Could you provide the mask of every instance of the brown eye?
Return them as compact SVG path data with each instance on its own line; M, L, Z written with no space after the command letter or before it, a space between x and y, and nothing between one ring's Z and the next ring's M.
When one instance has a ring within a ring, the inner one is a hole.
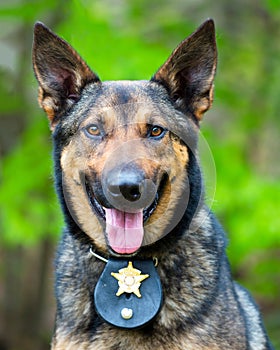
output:
M87 133L91 136L100 136L101 134L100 130L98 126L94 124L91 125L86 128Z
M150 137L154 137L155 138L159 137L163 135L165 131L166 130L159 126L153 126L151 129L150 133Z

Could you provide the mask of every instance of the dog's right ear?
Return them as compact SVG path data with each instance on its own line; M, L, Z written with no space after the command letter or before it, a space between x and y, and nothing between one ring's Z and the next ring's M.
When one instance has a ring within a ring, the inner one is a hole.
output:
M69 44L49 30L44 24L37 22L34 28L33 55L33 66L36 78L39 84L39 104L46 112L50 121L52 131L60 119L58 118L69 109L79 98L82 90L88 83L95 82L101 82L95 72L94 74L85 62Z
M166 62L161 66L152 79L166 87L167 90L176 107L182 110L191 112L198 122L202 119L203 114L210 108L213 100L213 82L216 69L217 55L215 36L215 29L213 20L210 19L205 22L191 35L182 42L173 52Z

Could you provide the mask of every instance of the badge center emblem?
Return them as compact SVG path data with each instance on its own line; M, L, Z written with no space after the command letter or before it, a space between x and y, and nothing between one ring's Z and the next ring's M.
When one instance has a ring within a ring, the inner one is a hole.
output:
M120 269L117 273L112 272L111 275L118 280L119 289L118 290L116 294L116 296L120 296L124 293L133 293L139 298L141 298L141 294L139 289L141 285L141 282L149 277L149 275L148 274L144 274L139 270L134 268L132 263L130 260L127 267L125 268Z

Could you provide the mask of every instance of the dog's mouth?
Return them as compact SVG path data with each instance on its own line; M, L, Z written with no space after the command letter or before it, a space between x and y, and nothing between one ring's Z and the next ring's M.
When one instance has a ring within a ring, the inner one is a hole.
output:
M119 210L112 207L105 207L96 198L93 188L88 179L85 182L85 188L89 201L94 212L106 225L106 236L109 246L116 254L127 255L135 254L140 248L142 244L144 236L144 226L156 209L160 200L162 194L168 177L164 175L161 181L152 203L148 207L132 213Z

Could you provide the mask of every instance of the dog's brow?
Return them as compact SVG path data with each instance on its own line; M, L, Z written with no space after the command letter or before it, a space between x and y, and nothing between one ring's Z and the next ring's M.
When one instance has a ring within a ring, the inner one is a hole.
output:
M145 122L146 124L155 125L159 125L163 127L168 128L168 124L166 120L161 116L160 112L151 110L151 113L145 113Z
M105 117L102 113L98 112L94 111L96 110L91 110L87 116L87 117L82 120L80 124L80 127L82 127L89 124L89 123L93 123L104 124L106 120L105 121Z

